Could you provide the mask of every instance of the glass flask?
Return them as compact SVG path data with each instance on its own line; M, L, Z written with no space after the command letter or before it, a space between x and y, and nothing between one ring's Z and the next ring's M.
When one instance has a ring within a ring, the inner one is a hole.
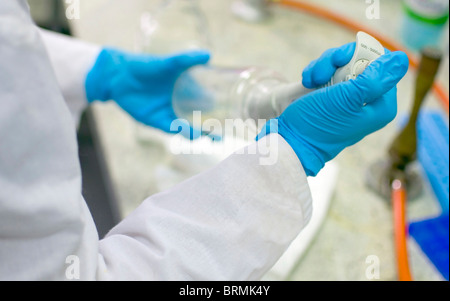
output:
M198 0L162 0L153 10L145 12L140 16L138 33L136 41L136 51L156 55L169 55L180 52L198 49L202 49L212 51L212 45L210 37L208 22L199 5ZM138 142L146 144L165 143L161 140L167 139L166 134L141 124L136 124L136 138Z
M290 83L280 74L270 69L257 67L241 68L224 68L213 66L197 66L183 73L176 82L172 99L173 108L178 117L187 120L195 128L209 120L218 121L222 126L226 125L227 120L242 120L248 127L253 127L253 131L258 131L268 120L279 116L290 103L308 92L300 83ZM198 117L202 120L193 120Z

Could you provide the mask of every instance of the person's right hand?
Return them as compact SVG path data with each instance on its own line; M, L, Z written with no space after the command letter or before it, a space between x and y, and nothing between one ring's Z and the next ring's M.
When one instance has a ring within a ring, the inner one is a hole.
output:
M402 52L392 52L382 56L371 64L362 74L355 79L329 87L320 89L304 96L293 103L285 110L279 118L270 120L259 135L259 139L271 133L278 133L290 144L300 160L308 176L315 176L324 167L325 163L335 158L342 150L358 142L368 135L381 129L393 120L397 114L397 92L396 85L407 73L409 62L407 55ZM330 80L338 66L332 63L333 56L324 56L308 68L318 71L317 66L324 65L329 69L324 70L326 76L317 83L310 83L311 89ZM346 56L343 60L342 65L352 59Z

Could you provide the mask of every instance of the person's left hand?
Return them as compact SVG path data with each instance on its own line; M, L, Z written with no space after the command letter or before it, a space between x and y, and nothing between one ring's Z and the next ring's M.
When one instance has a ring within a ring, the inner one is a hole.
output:
M139 122L166 132L175 134L170 129L172 122L178 118L172 107L172 96L174 85L180 74L195 65L207 64L210 59L210 53L203 51L194 51L186 52L167 57L128 53L115 49L105 48L100 53L94 66L88 74L86 80L86 93L89 102L114 100L117 104ZM201 133L187 126L180 126L182 136L193 139L201 137ZM190 132L183 132L183 129L190 129Z

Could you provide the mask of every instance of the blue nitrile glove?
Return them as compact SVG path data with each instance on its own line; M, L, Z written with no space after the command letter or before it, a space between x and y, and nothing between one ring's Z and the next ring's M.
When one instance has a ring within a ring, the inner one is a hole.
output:
M375 61L359 76L355 79L329 87L320 89L304 96L293 103L285 110L279 118L270 120L259 135L259 139L270 133L278 133L290 144L300 160L308 176L315 176L324 167L325 163L335 158L342 150L358 142L368 135L382 128L394 119L397 113L397 92L396 85L407 73L409 63L407 55L402 52L394 52L384 55ZM315 88L329 81L334 73L329 71L342 64L332 63L331 55L322 58L306 69L304 81L309 88ZM314 76L320 73L316 66L323 66L328 77Z
M191 51L169 56L156 56L140 54L134 54L110 48L105 48L100 53L94 66L88 74L86 80L86 94L89 102L113 100L136 120L146 125L171 133L170 127L173 121L177 119L172 106L172 96L174 85L180 74L191 67L202 64L206 64L210 58L210 54L205 51ZM187 125L182 127L177 120L182 135L188 138L195 139L201 136L200 132ZM183 130L190 128L190 132Z

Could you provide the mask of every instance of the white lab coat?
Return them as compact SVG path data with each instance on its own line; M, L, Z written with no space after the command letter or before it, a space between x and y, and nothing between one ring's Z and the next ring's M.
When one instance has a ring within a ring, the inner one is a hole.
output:
M25 0L2 0L0 4L0 280L63 280L77 278L84 280L258 280L269 270L309 221L312 209L311 198L305 172L291 147L278 135L270 145L270 152L278 152L278 163L270 166L259 165L262 154L234 154L214 168L182 183L167 191L150 197L103 239L99 240L95 226L81 192L81 176L77 153L76 130L72 116L77 119L86 105L83 82L99 51L98 47L48 33L42 33L32 24ZM258 143L268 142L267 137Z

